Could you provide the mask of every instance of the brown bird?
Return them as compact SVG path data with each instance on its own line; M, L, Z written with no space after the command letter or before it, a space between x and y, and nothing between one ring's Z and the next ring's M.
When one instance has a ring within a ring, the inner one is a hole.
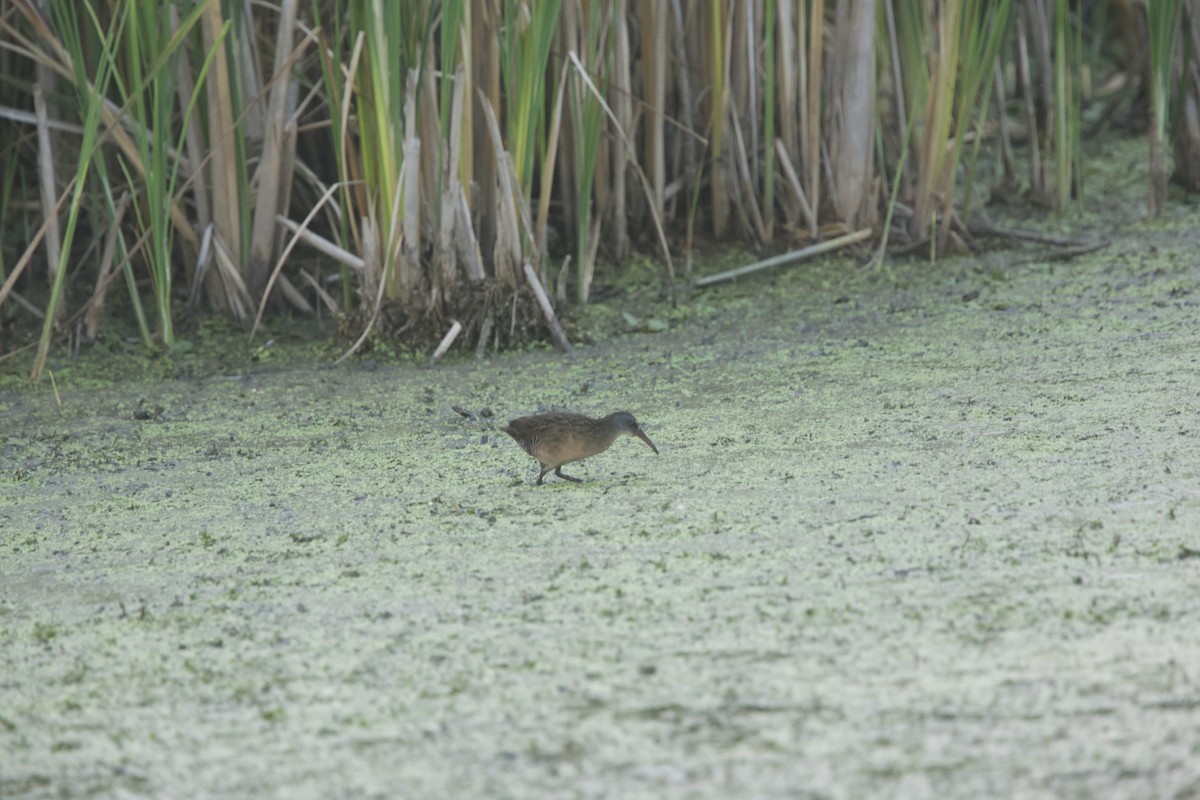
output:
M641 428L633 415L627 412L616 412L600 419L595 419L579 414L563 412L551 412L514 419L500 429L508 434L530 454L540 462L541 468L536 483L542 485L544 476L552 470L559 478L581 483L579 479L561 473L561 466L587 458L607 450L619 435L631 435L640 438L658 455L658 450Z

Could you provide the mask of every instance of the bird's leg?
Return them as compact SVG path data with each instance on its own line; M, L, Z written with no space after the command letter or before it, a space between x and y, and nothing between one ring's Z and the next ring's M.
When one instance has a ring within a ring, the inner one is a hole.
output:
M561 465L555 469L555 474L559 477L569 481L576 482L582 482L582 480L571 476L566 475L561 472Z
M550 471L551 467L547 465L543 465L536 482L536 485L543 485L543 479L545 475Z

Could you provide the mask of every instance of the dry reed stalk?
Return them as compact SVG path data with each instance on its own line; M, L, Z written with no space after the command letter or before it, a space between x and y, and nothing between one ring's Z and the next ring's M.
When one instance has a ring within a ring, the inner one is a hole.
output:
M692 103L687 100L693 97L691 86L691 68L684 28L683 17L680 0L671 0L672 15L672 35L677 64L676 77L678 84L678 96L685 99L678 105L680 118L681 128L675 128L676 136L683 146L673 149L679 155L675 172L681 175L681 181L691 182L697 176L699 169L696 151L696 141L703 138L695 133L697 127L694 121ZM688 250L690 258L690 248L694 215L689 215ZM658 212L665 217L666 211L665 207ZM668 200L664 189L664 203Z
M400 297L406 306L420 308L427 306L423 298L425 285L421 260L422 242L422 183L420 179L422 155L422 141L418 136L407 137L403 146L403 164L400 177L402 210L400 218L402 222L400 242Z
M900 61L900 47L897 32L894 3L888 2L883 4L885 12L885 28L887 32L889 50L891 57L890 65L892 78L891 87L894 93L893 104L897 121L897 130L902 133L908 130L908 101L906 97L903 77L904 73ZM906 169L893 179L898 180L905 196L912 196L910 172ZM886 172L886 164L881 165L881 171Z
M722 6L721 0L710 0L708 13L702 17L706 35L704 41L707 46L703 60L708 69L709 87L707 100L709 121L708 125L711 221L713 235L717 237L723 236L727 230L729 212L728 191L728 180L725 174L724 127L727 116L728 93L726 87L728 65L726 36L728 31Z
M1047 130L1052 130L1054 126L1052 121L1055 107L1054 96L1054 83L1052 79L1054 64L1051 37L1053 10L1046 5L1046 0L1025 0L1025 7L1029 10L1028 29L1033 45L1033 54L1040 78L1034 86L1036 90L1035 96L1040 100L1045 117Z
M1001 147L1001 158L1003 170L1003 186L1008 187L1016 186L1016 167L1006 111L1007 106L1002 66L999 56L994 63L993 87L998 128L998 136Z
M785 185L791 190L791 197L808 224L810 234L817 229L817 217L805 194L798 176L782 140L776 140L776 146L777 154Z
M335 367L351 355L356 353L369 336L377 321L383 302L386 283L382 278L382 271L373 271L366 268L361 274L365 280L360 285L372 280L371 275L380 277L375 287L376 291L370 319L359 336L347 351L334 362ZM373 262L378 263L379 256L376 249L378 243L373 229L373 224L368 217L363 219L364 234L364 260L369 264Z
M58 267L62 245L57 208L54 198L55 177L54 154L47 122L48 114L44 98L43 82L40 80L33 85L33 96L37 127L39 195L44 219L48 222L46 237L47 273L50 283L53 283ZM39 68L39 75L47 74L43 68Z
M377 237L377 225L374 213L368 209L368 214L360 219L362 242L361 256L363 264L363 268L359 275L360 310L371 311L373 317L377 315L386 285L384 278L383 259L381 252L381 244ZM372 297L376 298L373 305L369 304Z
M422 142L417 132L418 116L416 108L418 89L418 71L411 68L406 75L404 106L404 122L405 126L400 173L397 184L398 192L392 214L393 222L399 221L399 237L393 241L393 267L399 271L399 289L394 283L390 288L390 297L399 299L408 308L424 308L424 282L421 275L422 267L420 259L422 235L421 217L422 195L421 174Z
M205 82L207 97L207 111L210 169L210 184L212 188L214 235L221 251L240 254L242 250L241 222L238 218L238 200L237 155L234 134L237 124L229 71L227 41L221 34L223 26L220 0L207 0L200 25L207 51L216 49L211 68ZM240 303L232 301L241 293L237 287L220 285L218 281L229 274L228 270L209 271L205 285L209 303L219 310L228 310L238 319L244 319L246 312Z
M456 236L455 241L459 259L463 262L468 279L474 281L483 280L485 275L479 241L475 233L470 211L462 185L456 184L452 186L455 197Z
M516 265L522 260L518 228L518 214L516 206L519 195L519 185L509 154L504 148L497 120L489 103L483 98L484 121L491 139L493 156L497 165L495 176L497 181L495 246L493 252L493 268L496 278L511 288L516 288Z
M482 359L486 353L486 349L488 340L492 333L494 323L491 315L489 314L482 321L478 338L475 350L475 359Z
M450 97L450 123L446 145L448 156L442 176L442 192L439 219L437 266L437 291L440 305L444 305L453 294L458 278L458 262L454 245L456 236L457 218L455 211L458 196L457 189L461 189L458 174L461 147L462 123L464 99L463 92L463 69L460 64L452 78L453 86Z
M250 294L236 260L228 250L226 245L214 231L213 246L214 262L222 296L222 307L229 309L236 319L243 320L247 319L253 304Z
M870 2L838 3L836 38L840 44L835 49L835 62L831 67L836 84L833 90L837 111L831 132L833 156L831 164L835 177L834 184L838 187L836 212L839 220L853 228L872 212L868 206L874 198L871 189L874 178L874 127L876 118L874 77L875 69L875 2Z
M440 130L439 95L435 83L437 68L433 62L434 54L433 48L427 48L425 56L428 63L418 72L418 80L421 85L418 91L418 112L416 129L424 156L419 162L420 197L431 199L419 205L419 221L423 238L432 238L439 224L437 199L440 187L444 186L444 172L438 173L438 167L447 161L448 139L443 138ZM436 253L428 276L436 295L442 293L438 281L442 274Z
M188 175L185 187L190 189L194 199L195 231L211 231L211 198L207 174L202 165L207 164L202 138L200 114L192 114L188 117L184 135L184 144L187 155L185 159ZM180 48L176 69L176 90L177 102L181 108L186 108L195 92L195 79L188 48ZM180 27L179 9L177 4L172 3L168 7L170 29L173 35L177 33ZM197 264L189 260L184 263L188 283L194 283Z
M1025 11L1023 6L1018 10L1016 35L1017 53L1017 71L1023 94L1030 151L1029 156L1030 193L1041 201L1046 195L1044 176L1041 159L1037 120L1026 32Z
M734 279L766 269L782 266L816 255L849 246L867 239L873 235L874 230L867 228L839 237L751 264L702 278L694 284L699 288Z
M800 153L799 134L797 127L798 115L797 101L799 84L797 70L801 65L797 44L797 12L794 0L777 0L777 13L776 36L777 44L776 73L779 138L790 159Z
M567 285L568 269L572 256L568 253L564 258L559 270L555 286L555 298L560 305L564 305L568 302L567 295Z
M766 244L767 234L755 190L753 171L742 132L740 120L731 108L729 124L732 132L732 141L729 149L733 158L734 172L740 191L736 208L747 230L755 239L758 245Z
M293 32L296 23L297 7L296 0L282 0L280 7L280 19L276 34L274 60L271 83L263 119L264 139L254 183L256 187L250 237L247 276L252 296L264 296L270 273L270 263L277 237L276 217L286 209L286 196L283 190L284 162L288 160L285 148L288 139L285 134L288 123L288 97L291 81L289 65L293 48Z
M572 346L556 316L549 299L537 276L536 272L527 260L523 264L523 272L533 292L550 330L552 339L560 351L568 354L572 352Z
M567 63L564 58L563 95L566 112L561 118L557 136L562 157L556 159L554 175L559 187L559 196L566 199L562 204L561 230L569 231L579 253L585 243L586 231L581 229L579 217L592 211L581 207L578 201L582 194L581 182L593 176L585 176L580 165L580 153L586 131L582 110L583 102L582 93L577 86L571 84L566 74ZM555 35L557 51L575 56L581 51L578 16L581 11L578 2L566 2L563 7ZM577 282L579 303L586 302L584 273L585 265L581 259L577 267L580 276ZM540 264L542 280L547 280L544 264ZM587 201L593 202L590 192Z
M459 33L459 55L461 60L457 68L462 79L458 88L461 92L461 100L455 102L460 107L462 118L460 125L466 136L460 135L461 150L458 154L458 168L457 177L462 187L470 187L475 179L473 155L474 153L472 133L474 129L475 67L476 55L472 48L472 37L476 24L475 3L465 2L462 9L462 20Z
M300 273L304 280L317 295L328 312L332 315L336 314L339 310L337 302L333 298L307 270L301 269ZM317 307L319 312L320 306Z
M590 293L590 288L594 278L594 273L600 239L601 216L597 215L592 218L589 227L587 249L584 255L585 265L581 279L581 286L580 295L585 299Z
M264 139L266 110L256 100L264 95L264 85L257 66L262 62L258 50L258 27L254 21L251 4L243 3L233 7L233 15L240 16L240 20L231 19L231 37L236 55L233 63L236 73L233 78L241 83L241 97L245 99L237 119L242 136L251 143L259 143Z
M313 232L306 227L308 221L313 217L310 213L303 225L282 216L276 218L277 223L290 232L299 240L330 257L343 266L353 269L357 272L365 271L365 264L364 259ZM320 211L322 204L319 200L313 211ZM333 188L340 188L340 184L335 184Z
M198 307L200 287L204 280L207 269L212 260L212 243L214 228L211 222L202 230L200 248L195 261L194 272L191 277L188 299L186 305L188 313L195 313Z
M814 210L820 211L821 131L821 84L823 77L823 57L825 0L813 0L809 16L806 69L807 82L804 127L806 135L804 140L805 144L802 154L807 187L807 196ZM814 239L818 238L818 229L814 224L810 229L810 234ZM798 16L803 24L803 14Z
M736 119L743 129L743 139L745 139L745 128L750 127L751 151L756 140L754 122L758 109L756 83L759 79L754 64L754 50L747 47L746 37L753 28L752 18L754 2L731 3L727 13L726 51L727 67L725 84L728 95L731 115L726 122ZM740 181L732 162L730 179L736 186ZM748 162L754 160L753 152L746 154ZM730 154L731 162L736 159L736 155Z
M652 189L652 201L659 214L665 213L666 164L665 159L665 115L667 55L670 49L667 39L668 26L666 18L667 8L658 0L639 0L639 19L641 35L642 79L642 100L645 105L643 115L645 122L643 137L643 168L647 173ZM622 14L617 14L618 24L625 24Z
M281 251L265 285L261 294L256 314L248 339L252 341L259 326L275 283L279 282L282 291L292 303L306 313L312 313L312 308L281 272L295 246L302 240L312 244L328 254L333 255L342 250L315 234L308 231L308 227L326 204L332 201L333 195L340 189L340 185L335 183L327 188L322 196L309 212L303 222L298 225L280 215L276 217L276 224L293 232L292 238ZM360 259L358 266L360 274L363 266ZM347 267L354 264L343 261Z
M618 125L628 132L634 132L634 119L632 103L631 49L627 18L627 0L614 0L614 43L613 68L616 74L615 80L610 81L609 89ZM619 262L625 261L630 249L628 230L628 211L626 201L627 188L626 177L629 163L632 159L633 151L618 140L610 143L613 155L611 172L612 196L609 211L613 231L611 243L613 258Z
M582 127L584 146L582 153L584 157L580 178L588 168L586 154L589 146L586 140L595 135L595 144L592 148L593 156L590 169L590 194L591 206L588 210L589 221L593 218L607 220L612 214L612 199L614 190L616 153L619 143L612 137L605 136L603 116L599 118L594 127L587 118L588 109L581 109L584 123ZM608 75L611 65L605 55L603 41L597 46L598 52L590 52L586 36L583 55L587 60L590 74L602 76L601 83L607 94L605 102L615 111L615 107L607 98L613 96L614 89ZM579 299L586 302L587 294ZM588 231L593 228L589 222ZM577 201L575 205L583 205Z
M435 364L440 360L453 344L463 329L463 325L457 320L452 320L452 324L450 328L439 343L432 355L430 361L431 364Z
M360 220L364 217L367 202L365 182L362 175L360 154L355 151L355 139L345 134L349 129L354 96L355 80L346 79L342 87L341 95L337 103L338 119L336 130L343 132L342 140L335 145L338 160L337 174L345 179L343 186L344 207L341 214L349 220ZM345 70L347 76L356 75L366 47L365 35L361 30L356 36ZM360 225L352 223L345 225L356 249L360 253L365 252L365 235ZM328 69L336 71L339 65L331 65ZM322 56L327 55L322 47Z
M764 83L763 96L764 132L761 138L762 155L764 162L762 174L763 182L763 201L764 225L768 241L774 240L776 227L778 167L776 163L775 144L777 140L779 99L777 83L778 79L777 50L778 35L777 30L778 21L777 0L765 0L763 12L763 75Z
M470 140L476 144L472 151L475 181L478 188L477 209L497 209L498 165L492 130L496 126L495 115L502 102L500 87L501 68L500 63L499 28L503 21L496 18L499 8L496 2L477 3L471 2L467 6L479 12L479 19L472 17L471 36L471 52L475 57L472 74L480 113L474 114ZM497 237L497 213L481 213L478 234L479 242L484 253L494 251ZM493 274L508 286L516 288L515 269L511 263L505 263L499 272L493 263ZM494 142L492 147L485 146L486 142Z

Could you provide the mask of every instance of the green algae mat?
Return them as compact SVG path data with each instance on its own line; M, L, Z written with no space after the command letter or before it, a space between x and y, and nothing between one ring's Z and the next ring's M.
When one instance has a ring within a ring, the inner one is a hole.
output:
M846 261L804 266L688 297L679 308L612 305L590 313L656 322L579 349L573 360L539 351L436 366L304 358L201 371L161 368L135 380L89 378L89 354L59 364L55 385L29 385L19 364L0 377L0 798L518 798L1195 797L1200 795L1200 265L1194 219L1112 232L1111 246L1062 263L1027 248L864 273ZM542 407L636 413L661 455L628 438L572 470L585 482L533 485L537 466L498 427Z

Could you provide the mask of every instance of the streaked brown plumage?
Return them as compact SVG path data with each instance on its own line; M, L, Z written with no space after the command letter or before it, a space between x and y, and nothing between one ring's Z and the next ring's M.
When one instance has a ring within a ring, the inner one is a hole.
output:
M596 420L585 415L563 412L550 412L514 419L501 429L519 443L526 451L540 462L541 469L536 482L540 486L546 474L552 470L559 477L576 482L581 480L561 473L561 466L598 454L609 448L619 435L631 435L640 438L657 454L658 450L641 428L635 418L629 412L617 412Z

